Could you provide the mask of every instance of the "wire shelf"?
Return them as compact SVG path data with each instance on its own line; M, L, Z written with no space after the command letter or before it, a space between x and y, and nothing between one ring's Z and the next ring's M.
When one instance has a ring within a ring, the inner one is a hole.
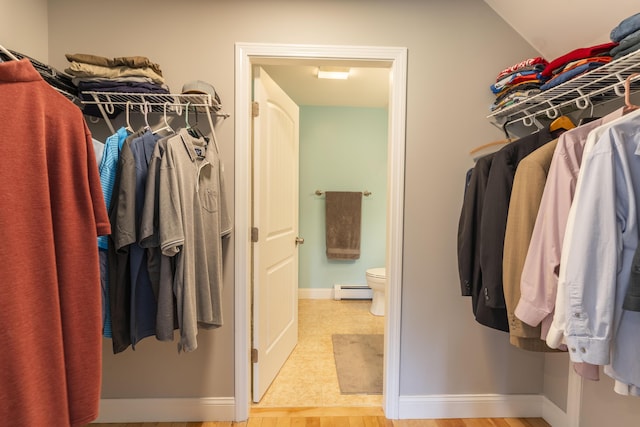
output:
M142 114L157 112L166 114L170 112L180 115L185 111L192 108L207 113L213 132L213 123L210 116L228 118L229 115L220 111L222 106L217 99L208 94L168 94L146 93L107 92L95 91L82 91L80 104L91 105L96 105L110 130L115 133L115 129L108 115L127 110L132 111L137 107Z
M84 91L82 94L91 96L91 99L83 99L81 103L86 104L104 105L108 110L110 106L116 106L124 108L128 106L167 107L165 106L178 107L182 106L203 107L208 107L215 111L221 110L221 105L209 94L168 94L146 93L128 93L112 92Z
M501 127L505 125L520 122L527 126L532 126L535 118L543 116L552 119L572 111L581 110L625 96L624 82L631 74L640 72L640 50L639 50L588 72L564 83L516 103L497 110L486 116L494 125ZM635 78L630 81L631 94L637 92L640 87Z

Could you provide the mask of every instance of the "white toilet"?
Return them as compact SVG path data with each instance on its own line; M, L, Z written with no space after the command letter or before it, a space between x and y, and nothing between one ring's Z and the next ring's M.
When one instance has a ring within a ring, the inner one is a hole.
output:
M366 270L366 278L367 286L373 290L373 298L370 310L373 315L382 316L385 314L385 305L386 275L385 268L374 268Z

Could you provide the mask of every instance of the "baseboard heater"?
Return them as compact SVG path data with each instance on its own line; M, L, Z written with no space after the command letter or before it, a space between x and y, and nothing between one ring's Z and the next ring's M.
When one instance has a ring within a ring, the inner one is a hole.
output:
M354 285L334 284L334 300L359 299L372 299L373 295L373 291L366 285Z

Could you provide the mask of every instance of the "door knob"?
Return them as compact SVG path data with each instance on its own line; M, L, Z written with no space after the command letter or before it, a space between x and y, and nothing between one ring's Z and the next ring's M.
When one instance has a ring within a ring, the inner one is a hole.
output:
M298 237L296 237L295 240L296 245L303 244L304 244L304 238Z

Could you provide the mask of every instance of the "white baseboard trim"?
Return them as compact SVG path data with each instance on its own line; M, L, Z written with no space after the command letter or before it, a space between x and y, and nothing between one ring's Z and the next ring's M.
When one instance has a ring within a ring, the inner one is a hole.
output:
M531 417L543 417L543 395L509 395L487 394L476 394L474 395L438 395L416 396L399 396L399 419L429 419L452 418L490 418Z
M404 396L399 397L399 419L479 418L536 417L542 417L553 427L568 426L566 413L546 397L539 395L508 395L484 394L482 395L450 395ZM233 396L228 398L160 398L138 399L101 399L99 416L95 422L100 423L158 422L228 421L235 421L235 404Z
M203 421L234 421L235 415L235 402L233 397L224 397L220 398L159 398L129 399L101 399L99 416L96 422L101 423L155 422L180 422Z
M553 427L561 427L570 425L568 417L566 412L561 409L550 400L546 397L543 397L542 418Z
M298 299L334 299L334 292L333 288L298 288Z

